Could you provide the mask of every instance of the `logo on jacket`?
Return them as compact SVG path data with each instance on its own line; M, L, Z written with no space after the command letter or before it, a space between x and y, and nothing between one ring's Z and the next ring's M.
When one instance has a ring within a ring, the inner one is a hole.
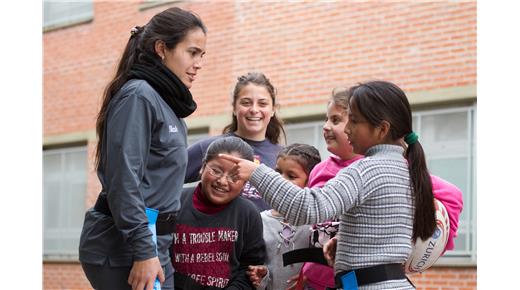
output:
M178 130L177 126L175 126L169 125L169 131L170 133L174 133L178 132Z

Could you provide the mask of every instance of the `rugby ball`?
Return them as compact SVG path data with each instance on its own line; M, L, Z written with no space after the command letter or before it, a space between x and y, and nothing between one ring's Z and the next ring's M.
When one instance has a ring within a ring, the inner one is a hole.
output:
M434 198L434 202L436 211L436 228L433 234L429 239L425 240L418 238L415 243L412 243L412 251L405 264L405 269L406 273L411 273L422 272L431 267L443 253L449 236L449 217L445 207L441 202Z

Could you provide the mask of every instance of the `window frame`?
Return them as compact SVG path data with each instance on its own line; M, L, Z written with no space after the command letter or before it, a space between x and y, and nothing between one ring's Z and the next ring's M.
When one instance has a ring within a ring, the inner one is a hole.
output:
M159 1L151 0L142 0L139 6L139 11L143 11L149 9L155 8L161 6L171 4L179 4L187 1L183 0L157 0Z
M93 21L94 17L94 1L90 0L90 1L85 0L78 3L86 4L90 4L91 10L82 14L72 15L66 15L69 16L65 19L62 19L57 21L55 20L45 23L45 4L46 2L50 4L57 5L65 3L74 3L72 2L65 2L43 1L42 4L42 26L43 32L47 32L64 28L72 27L73 26L88 23Z
M188 133L187 138L187 147L188 147L199 141L209 137L209 135L207 131L203 132L198 132Z
M332 154L326 149L326 143L323 141L325 145L323 148L319 148L320 141L323 137L323 128L325 115L323 115L323 120L319 120L313 119L305 120L294 122L287 121L284 126L284 129L286 133L286 137L288 140L288 130L293 129L299 129L312 126L314 133L313 140L313 144L307 143L307 144L311 145L317 148L320 152L321 160L324 160ZM286 141L288 145L295 142Z
M81 199L84 201L87 193L89 171L88 166L89 159L88 152L88 144L76 144L78 145L63 146L45 149L42 150L42 167L44 167L44 160L46 155L53 155L59 153L60 159L60 170L63 171L66 160L62 155L69 153L85 153L85 186L83 195ZM42 220L43 240L42 247L42 253L43 261L49 262L56 261L77 261L79 257L77 248L69 249L65 251L61 249L57 251L47 251L45 245L45 238L49 231L54 231L46 228L44 219L45 217L45 213L43 213ZM67 206L66 202L61 196L62 192L61 191L64 185L65 177L61 177L60 180L60 188L58 220L64 219L63 214L63 207ZM78 229L73 230L73 236L77 234L78 244L82 226L81 224ZM59 235L63 232L68 232L63 230L65 228L60 225L57 229L56 234ZM83 201L82 208L83 213L86 209L85 204ZM42 189L42 198L45 199L45 191ZM45 187L45 178L43 178L43 187ZM43 209L45 212L45 203L43 203ZM43 177L46 172L42 172Z
M458 232L464 230L471 237L467 239L465 247L467 249L461 251L451 250L446 252L435 264L437 266L477 266L477 200L476 174L477 154L476 156L477 108L477 103L473 102L471 105L467 105L447 108L442 108L420 109L416 110L412 113L412 117L419 121L415 124L414 128L421 128L421 117L463 112L467 112L467 120L468 124L467 133L468 139L467 143L468 161L468 166L467 171L468 178L466 186L469 192L463 194L469 194L469 204L463 204L463 211L467 211L468 220L469 224L465 225L459 220ZM421 129L416 132L419 136L420 141ZM431 160L427 157L427 161Z

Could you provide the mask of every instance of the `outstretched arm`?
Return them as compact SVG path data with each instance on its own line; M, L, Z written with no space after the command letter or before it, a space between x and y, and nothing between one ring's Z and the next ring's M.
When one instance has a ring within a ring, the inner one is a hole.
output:
M235 171L233 173L237 175L240 179L246 181L250 179L251 175L253 172L259 165L251 161L226 154L219 154L219 157L230 161L235 163L235 167L231 170Z
M235 163L234 172L240 179L247 180L261 192L263 193L264 200L285 217L292 225L302 225L323 222L346 212L353 206L362 202L363 192L364 188L363 179L359 171L348 167L344 169L334 178L330 180L321 188L301 188L288 181L275 171L262 164L258 165L252 162L220 153L219 157L224 158Z

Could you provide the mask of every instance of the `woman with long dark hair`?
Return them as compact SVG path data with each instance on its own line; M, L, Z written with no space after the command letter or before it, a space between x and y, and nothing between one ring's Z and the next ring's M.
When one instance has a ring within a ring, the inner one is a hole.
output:
M173 239L172 235L176 212L180 209L180 199L187 161L186 140L187 128L183 119L195 111L196 105L189 90L202 64L202 58L205 53L207 29L198 16L175 6L157 14L146 25L133 28L113 79L107 86L97 120L96 128L98 139L96 154L97 171L102 189L95 206L86 213L79 246L79 259L87 277L95 289L152 289L157 277L162 284L162 289L173 289L173 270L168 251ZM159 211L157 223L157 240L153 240L149 227L145 208L151 208Z
M270 80L262 72L249 72L246 74L238 77L232 93L232 104L233 110L231 123L226 126L223 130L223 134L218 136L213 136L202 140L192 145L188 149L188 163L185 182L193 182L199 180L203 157L210 143L216 139L228 136L233 136L241 138L253 148L255 155L255 162L264 164L271 168L275 168L276 162L276 158L282 147L280 144L285 138L285 133L282 120L276 115L276 110L277 106L276 97L277 92ZM253 202L257 208L259 212L271 208L261 198L261 193L255 188L246 182L242 191L242 195Z

